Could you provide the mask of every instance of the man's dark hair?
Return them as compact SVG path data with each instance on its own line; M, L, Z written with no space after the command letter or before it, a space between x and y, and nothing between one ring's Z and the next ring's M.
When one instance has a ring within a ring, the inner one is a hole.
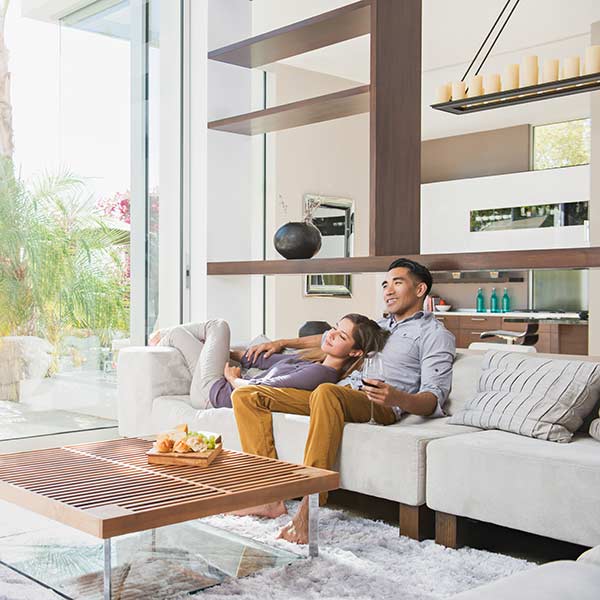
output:
M429 294L432 288L433 280L431 273L428 268L412 260L404 258L399 258L391 263L388 268L388 271L397 268L406 268L418 282L422 282L426 284L427 288L426 294Z

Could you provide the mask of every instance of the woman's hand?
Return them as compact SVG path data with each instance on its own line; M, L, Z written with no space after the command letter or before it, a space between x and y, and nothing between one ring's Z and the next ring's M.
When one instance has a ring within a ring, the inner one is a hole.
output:
M224 376L232 385L235 380L241 378L241 371L240 367L230 366L228 362L227 362L224 369Z
M273 341L271 342L263 343L255 346L251 346L246 352L246 356L249 361L252 362L258 358L260 354L264 353L264 358L269 358L273 354L282 352L286 345L281 341Z

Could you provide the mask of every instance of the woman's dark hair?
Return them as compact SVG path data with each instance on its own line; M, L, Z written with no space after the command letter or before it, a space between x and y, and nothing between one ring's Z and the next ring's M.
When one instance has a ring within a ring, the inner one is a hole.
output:
M342 319L349 319L354 325L352 336L355 342L354 348L363 351L363 355L357 358L351 357L347 360L342 370L341 380L348 376L355 370L360 370L365 357L369 355L382 350L390 334L390 332L383 329L373 320L363 315L354 313L346 314Z
M432 287L433 281L432 275L428 268L412 260L404 258L399 258L391 263L388 268L388 271L397 268L406 268L417 282L425 283L427 287L426 296L430 293Z
M354 325L352 335L355 342L354 348L363 351L365 356L382 350L389 336L389 332L381 328L375 321L364 315L353 313L342 316L341 320L346 319L350 320Z
M354 313L350 313L342 317L340 320L347 319L353 323L353 327L352 336L354 340L354 349L362 350L364 355L357 357L349 357L343 366L340 370L340 379L347 377L352 371L361 369L364 358L368 355L382 350L390 334L389 332L383 329L373 320L363 315ZM326 355L320 348L305 349L298 353L301 359L316 362L321 362L325 359Z

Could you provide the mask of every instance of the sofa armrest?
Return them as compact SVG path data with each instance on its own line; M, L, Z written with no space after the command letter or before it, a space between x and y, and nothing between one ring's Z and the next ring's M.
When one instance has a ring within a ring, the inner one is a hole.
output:
M155 434L151 418L153 400L160 396L189 394L191 382L191 375L182 355L173 347L131 347L123 349L119 352L117 372L119 434L128 437Z

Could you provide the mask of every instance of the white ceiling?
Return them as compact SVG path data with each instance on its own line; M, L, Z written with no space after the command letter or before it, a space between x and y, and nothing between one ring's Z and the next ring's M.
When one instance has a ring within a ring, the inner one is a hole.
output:
M423 76L423 113L422 126L424 139L439 137L524 123L551 122L557 120L581 117L589 115L589 94L501 109L465 116L449 115L430 109L437 85L446 81L459 80L504 5L506 0L423 0L423 41L422 54ZM558 58L582 53L589 42L590 24L600 20L600 0L521 0L484 67L483 72L500 72L505 64L516 62L525 54L536 54L542 58ZM369 82L369 37L366 36L289 59L284 61L295 66L360 82ZM350 3L345 0L253 0L254 34L260 33Z

